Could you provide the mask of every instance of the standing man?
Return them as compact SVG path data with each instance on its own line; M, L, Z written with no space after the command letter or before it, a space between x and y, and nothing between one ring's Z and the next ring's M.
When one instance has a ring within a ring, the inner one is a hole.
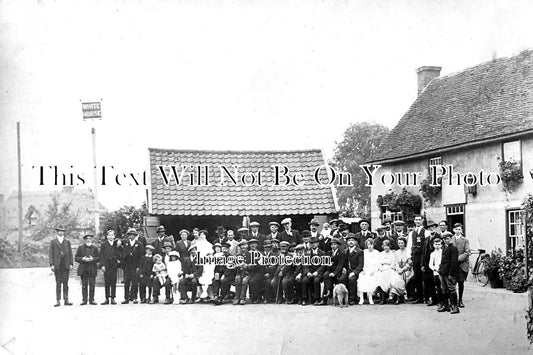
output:
M229 228L227 232L227 241L226 241L229 245L229 254L234 256L237 255L238 249L238 244L239 244L235 239L234 233L233 229Z
M412 258L414 275L413 279L415 291L416 299L415 303L424 303L423 281L422 260L423 245L426 237L426 233L429 234L424 228L422 224L423 220L421 215L416 215L414 219L415 227L408 242L410 245L411 254Z
M75 261L79 263L77 274L81 277L82 285L82 301L81 305L86 305L88 300L90 305L97 305L94 300L95 286L95 280L97 272L97 264L100 259L98 249L93 243L93 235L85 235L83 238L85 243L78 248L75 257Z
M217 228L216 233L215 231L216 236L212 244L214 245L216 243L220 243L221 245L226 242L226 238L225 235L226 231L224 227L225 226L219 225L221 226L217 226Z
M180 260L184 260L187 257L189 257L189 248L191 245L191 241L188 240L189 234L189 233L186 229L182 229L179 233L181 240L176 243L176 250L177 250L179 254Z
M407 236L405 232L404 234L404 227L405 223L402 221L395 221L394 224L394 232L393 232L391 237L397 245L397 242L398 238L406 238Z
M248 241L250 239L248 234L249 230L248 228L243 226L236 231L239 233L239 242L243 240L247 240Z
M360 300L357 300L357 282L359 275L363 268L364 264L364 255L363 250L360 249L358 244L356 240L356 236L352 233L349 233L346 239L348 246L346 258L346 267L348 278L348 284L349 304L352 305L356 304Z
M258 250L263 251L263 245L266 238L264 234L259 233L259 231L260 223L254 221L250 223L251 233L251 239L257 239L257 246Z
M163 255L164 251L164 243L167 242L171 243L172 249L176 248L175 247L175 242L173 237L170 237L166 235L166 230L164 226L160 225L161 226L158 226L156 231L157 235L157 237L153 243L151 244L154 248L153 252L154 256L156 254ZM146 243L142 245L146 246Z
M448 225L447 221L443 220L442 219L439 223L439 230L440 228L439 234L442 235L443 233L448 231Z
M117 270L120 262L122 243L119 239L115 239L115 233L112 229L107 232L107 242L102 243L100 253L100 267L104 273L105 289L105 301L101 303L103 305L116 304L115 300L117 279Z
M436 301L436 290L433 278L433 270L429 267L431 254L434 250L433 241L435 237L439 236L436 231L438 225L434 221L430 220L427 222L427 226L429 229L430 235L425 239L423 243L422 258L422 267L424 287L425 299L428 306L434 306L439 304Z
M137 299L138 283L138 275L140 263L143 253L144 248L141 242L136 240L137 232L134 228L129 228L127 232L128 241L125 242L122 251L122 265L124 273L124 300L121 304L128 304L131 300L134 303L138 303Z
M391 226L392 228L392 223L390 219L385 219L383 222L384 229L385 235L385 236L390 237L392 237L393 232Z
M453 245L451 233L445 232L442 236L445 242L445 246L442 252L441 263L439 269L439 275L443 296L443 305L436 310L439 312L443 312L450 311L451 314L455 314L459 313L456 289L457 275L459 271L458 260L458 253L457 248Z
M468 275L470 250L469 243L468 239L464 237L463 232L463 226L460 222L453 225L454 236L452 242L457 249L458 253L458 258L459 266L457 274L457 279L459 294L458 303L458 307L464 308L464 305L462 301L462 298L464 290L464 283Z
M373 239L377 236L374 233L369 230L370 226L370 222L369 221L365 219L361 219L359 223L361 230L355 234L356 240L358 242L360 249L364 250L366 248L365 244L367 239Z
M277 222L273 221L269 223L270 233L266 237L267 240L275 239L279 240L280 239L278 231L280 224Z
M49 251L49 260L51 269L55 276L56 284L56 302L55 307L60 306L61 292L61 287L63 287L63 295L64 305L69 306L73 304L68 301L68 288L69 272L73 267L73 256L70 242L65 237L66 229L63 227L57 227L56 230L57 234L57 238L51 241Z
M374 238L374 249L375 249L380 252L383 251L383 243L385 240L389 241L391 250L396 250L398 249L396 244L394 240L386 235L386 228L384 227L378 227L377 230L378 234L376 238Z
M296 230L292 229L292 222L291 218L284 218L281 223L284 228L284 231L280 233L280 241L286 241L290 243L293 242L298 243L296 244L301 243L300 233Z

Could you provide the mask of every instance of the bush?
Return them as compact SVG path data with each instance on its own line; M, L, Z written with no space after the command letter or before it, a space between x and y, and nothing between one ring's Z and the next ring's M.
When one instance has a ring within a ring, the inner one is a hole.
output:
M527 282L525 269L524 254L524 250L518 250L513 252L509 252L509 255L501 258L500 262L499 273L500 277L504 282L505 288L512 291L518 293L527 291Z

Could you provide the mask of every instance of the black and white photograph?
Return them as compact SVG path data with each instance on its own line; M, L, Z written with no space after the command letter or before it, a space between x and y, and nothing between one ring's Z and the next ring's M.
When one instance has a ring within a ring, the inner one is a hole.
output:
M107 0L0 0L0 354L372 354L528 354L533 352L533 2L526 0L397 0L393 1L345 0Z

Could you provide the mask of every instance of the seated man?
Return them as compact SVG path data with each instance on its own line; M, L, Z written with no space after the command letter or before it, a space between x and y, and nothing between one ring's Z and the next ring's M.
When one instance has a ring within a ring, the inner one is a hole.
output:
M190 303L194 303L196 299L197 289L199 284L198 279L203 273L203 265L197 265L197 254L196 245L191 245L188 250L190 256L185 258L182 262L182 266L183 278L179 282L180 296L180 300L185 304ZM192 297L193 298L189 299L187 293L188 289L192 291Z
M338 283L342 283L347 284L347 277L345 265L346 259L346 254L343 250L339 248L342 243L338 238L333 238L331 241L331 246L332 250L328 254L331 258L332 264L328 266L324 266L325 270L323 274L324 284L324 294L322 300L318 305L326 305L328 298L332 296L333 290L333 285Z
M303 271L302 288L303 298L302 305L306 305L308 301L317 305L320 303L320 294L322 278L324 271L324 265L305 265ZM310 242L311 248L307 255L309 255L311 258L316 256L321 257L325 255L324 251L323 251L318 248L319 244L319 239L315 237L311 237Z

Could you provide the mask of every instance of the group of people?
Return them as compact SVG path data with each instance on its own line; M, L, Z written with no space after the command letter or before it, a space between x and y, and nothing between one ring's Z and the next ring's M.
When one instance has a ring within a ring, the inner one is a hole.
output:
M175 303L174 296L180 294L177 302L182 304L211 301L216 306L229 301L235 305L245 305L248 298L251 303L274 303L326 305L332 296L334 286L341 283L347 286L349 305L364 304L366 298L369 304L374 304L374 296L378 297L380 304L410 302L438 306L438 311L456 313L464 306L462 299L464 284L468 271L469 244L462 232L462 225L455 224L450 234L446 220L438 223L429 220L424 227L422 217L418 214L413 220L393 222L386 220L376 233L370 231L370 221L360 220L360 232L350 233L347 225L332 220L322 226L315 218L308 223L309 229L300 232L292 228L292 219L286 218L280 222L269 222L269 234L259 233L260 223L254 222L237 230L237 236L232 229L217 228L216 237L208 242L208 231L194 228L191 233L183 228L177 237L168 236L163 226L158 226L156 239L150 243L133 228L128 229L125 241L116 238L114 230L109 230L99 249L93 243L93 235L85 235L83 244L77 249L74 258L63 228L57 228L57 237L50 244L50 263L56 277L56 306L60 305L62 285L64 305L72 305L68 300L68 276L74 260L79 263L78 272L82 282L82 304L96 304L94 299L95 279L98 268L103 271L105 284L105 300L102 304L116 304L117 269L122 268L124 277L124 303L158 303L163 288L165 293L164 304ZM274 256L328 256L331 262L323 264L259 264L252 261L254 254L268 258ZM198 258L211 255L215 257L241 256L242 264L202 263Z

